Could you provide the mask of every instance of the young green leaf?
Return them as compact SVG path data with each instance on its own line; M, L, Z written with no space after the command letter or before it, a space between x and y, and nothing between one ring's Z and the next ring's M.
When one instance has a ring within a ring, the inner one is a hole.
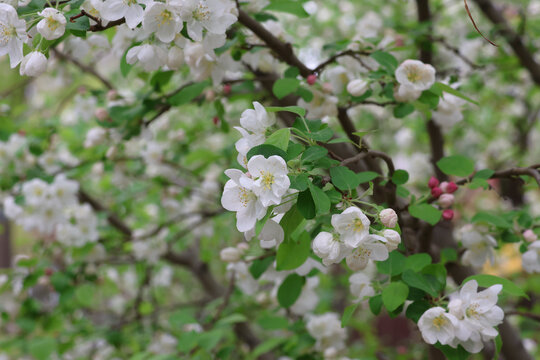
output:
M407 298L409 292L409 288L404 282L399 281L397 282L393 282L383 289L382 294L382 301L384 305L388 311L392 311L396 310L399 306L403 304Z

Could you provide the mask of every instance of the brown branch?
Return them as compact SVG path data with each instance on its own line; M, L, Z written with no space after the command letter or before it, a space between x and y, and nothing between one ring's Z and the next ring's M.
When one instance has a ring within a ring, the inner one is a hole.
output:
M51 48L51 51L59 58L66 61L70 62L76 66L82 71L90 74L100 81L104 85L110 90L114 90L114 87L111 82L110 82L102 76L93 68L80 62L76 59L67 54L61 52L55 48Z
M91 25L89 29L89 31L94 32L98 32L103 31L108 29L125 23L125 18L121 18L121 19L113 21L109 21L107 25L102 25L101 22L97 22L95 25Z
M468 5L467 0L464 0L464 3L465 9L474 27L478 34L479 34L487 41L492 45L496 47L498 47L498 45L493 42L486 37L480 30L476 24L474 19L469 9Z
M333 63L340 57L349 56L356 58L357 58L357 55L368 55L371 53L368 51L357 51L349 49L338 53L332 56L322 63L318 65L314 70L313 68L313 73L320 73L324 68Z
M511 47L518 58L522 66L528 70L533 80L537 86L540 86L540 64L535 59L533 54L526 47L522 39L509 25L503 15L503 12L495 7L491 1L487 0L474 0L474 1L485 15L495 26L498 33L503 36Z
M528 312L524 312L516 310L508 310L510 311L505 311L505 315L509 316L514 315L525 317L535 321L540 322L540 314L536 314Z
M80 189L78 194L80 202L85 202L89 204L94 210L98 212L102 212L106 213L108 222L118 230L129 238L133 237L132 236L132 230L118 217L103 205L97 200L92 197L87 193L84 190Z
M475 63L467 57L460 52L460 51L457 47L453 46L446 41L443 37L432 37L432 40L437 42L439 43L447 49L451 51L463 61L473 69L482 69L486 67L483 65L479 65Z
M497 171L489 178L510 178L518 176L528 176L534 178L540 187L540 171L536 169L538 169L540 164L536 164L538 165L533 165L529 167L518 167ZM467 183L473 179L474 175L470 175L472 176L467 177L456 182L457 185L463 185Z
M356 162L367 157L375 157L380 158L386 162L388 169L388 176L390 179L395 171L395 168L392 160L390 156L382 152L373 150L367 150L369 151L358 154L353 157L349 158L343 160L340 165L345 166L352 163Z
M280 40L271 33L262 25L250 16L243 10L239 9L238 22L240 23L249 29L262 40L263 40L279 59L290 65L298 68L302 76L306 77L314 72L303 64L296 56L293 51L291 43L286 43Z

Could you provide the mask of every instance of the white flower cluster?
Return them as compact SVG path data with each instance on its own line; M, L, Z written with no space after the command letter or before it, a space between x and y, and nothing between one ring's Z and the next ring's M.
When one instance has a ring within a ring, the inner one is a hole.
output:
M313 241L312 247L316 255L320 257L325 266L341 262L345 258L348 266L355 271L364 269L370 260L379 261L383 261L387 259L389 255L389 251L395 250L401 241L399 233L394 230L389 229L383 230L382 235L370 234L370 222L362 210L352 205L340 214L332 215L331 223L337 234L333 234L328 232L322 232L317 235ZM397 219L395 212L390 216L390 212L383 210L379 216L388 224L392 224L395 226ZM388 217L392 217L391 221Z
M99 235L97 230L98 220L94 212L88 204L80 204L77 197L79 186L77 182L67 179L65 175L61 174L56 176L51 184L36 178L22 184L21 188L22 202L16 201L14 197L10 196L4 199L4 210L7 217L13 220L27 231L34 231L42 236L54 238L66 246L80 247L89 242L97 242Z
M418 326L425 341L430 344L435 344L437 341L444 345L448 345L455 348L459 345L463 346L469 353L477 353L482 350L484 346L483 342L494 339L498 334L495 327L503 321L504 313L502 309L496 305L499 293L502 289L502 285L494 285L478 293L478 283L474 280L470 280L462 286L460 291L450 295L451 300L448 306L448 311L441 307L435 307L428 310L421 316L418 322Z
M417 60L411 60L406 60L396 69L395 74L399 86L395 89L394 94L395 99L402 102L414 101L419 98L422 92L429 89L435 82L435 69L430 65Z
M523 233L524 239L531 243L527 246L527 251L523 253L522 258L522 265L524 270L529 273L540 273L540 240L538 240L538 236L530 229Z
M316 343L315 348L319 351L323 352L325 358L331 358L336 357L339 352L345 349L345 342L347 335L345 329L341 327L341 323L338 314L329 312L321 315L311 315L307 317L307 321L306 328L311 336L316 339Z
M242 113L240 121L242 127L237 127L243 136L236 144L239 154L239 163L247 168L248 172L244 173L236 169L229 169L224 172L231 179L226 183L221 200L222 205L226 210L237 212L237 227L239 231L246 233L246 238L252 238L256 221L262 219L266 214L268 207L281 204L283 196L288 192L290 186L287 165L284 159L279 156L274 155L267 158L261 155L255 155L247 162L247 152L254 146L264 142L266 129L275 123L275 119L269 117L263 106L255 102L254 104L255 110L248 109Z
M218 57L213 50L224 45L226 39L225 30L238 20L234 1L226 0L176 0L170 1L134 0L130 1L116 0L86 0L81 8L96 18L100 19L101 25L106 25L111 21L124 19L128 28L135 29L141 24L143 44L131 47L125 58L130 65L139 62L145 71L153 71L165 65L175 70L183 63L185 50L185 61L191 66L198 81L212 74L215 82L219 81L227 67L218 63L227 61L224 56ZM0 56L8 54L12 68L21 63L20 71L21 75L38 76L47 70L47 58L37 46L23 58L23 43L32 47L26 21L19 18L17 11L12 5L0 3ZM37 32L46 40L54 40L64 36L67 22L63 9L48 7L37 13L38 20L36 27ZM185 24L189 41L181 32Z

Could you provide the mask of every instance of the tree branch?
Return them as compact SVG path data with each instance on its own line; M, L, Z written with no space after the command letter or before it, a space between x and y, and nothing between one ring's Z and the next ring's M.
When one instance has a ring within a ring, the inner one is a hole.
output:
M115 89L111 82L110 82L102 76L93 68L80 62L76 59L67 54L64 53L53 47L52 46L51 50L57 57L65 61L70 62L76 66L82 71L90 74L100 81L104 85L110 90L114 90Z

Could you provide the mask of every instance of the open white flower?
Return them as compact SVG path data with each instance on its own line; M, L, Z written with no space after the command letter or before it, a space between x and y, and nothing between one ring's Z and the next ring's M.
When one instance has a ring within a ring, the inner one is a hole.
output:
M135 46L128 50L126 57L126 62L129 64L139 63L145 71L153 71L158 69L162 66L166 64L167 60L167 52L162 48L160 46L148 44L144 44L139 46Z
M350 286L350 290L351 294L355 297L357 302L363 300L367 297L375 296L375 292L371 284L371 280L368 275L361 273L355 273L349 277Z
M408 102L413 101L419 98L422 92L422 91L414 89L413 87L405 85L399 85L398 87L394 89L394 97L397 101L402 102Z
M264 107L258 102L253 102L254 109L248 109L244 111L241 115L240 119L240 123L243 128L255 134L260 135L264 135L267 129L271 126L275 124L275 117L269 115Z
M227 28L235 22L237 18L230 11L230 7L225 0L183 0L180 7L182 20L186 22L187 31L189 36L195 41L202 41L203 37L203 29L215 34L224 34Z
M457 319L456 326L455 339L449 344L455 347L459 344L463 346L468 352L477 353L483 348L483 341L487 341L496 337L498 333L495 327L503 321L504 313L501 308L496 305L499 293L502 289L502 285L498 284L492 286L482 291L478 292L478 283L474 279L464 284L459 292L450 295L451 300L448 306L451 314Z
M47 67L47 59L45 55L38 51L34 51L27 54L23 59L20 66L20 74L23 75L36 77L42 74L46 71Z
M271 205L280 205L282 197L287 191L290 185L290 180L288 176L287 164L283 158L275 155L271 156L267 159L261 155L255 155L248 162L247 168L253 179L246 177L240 179L243 186L251 189L259 198L263 206L267 207Z
M4 3L0 3L0 56L8 54L10 59L10 67L13 68L23 59L23 42L27 39L26 30L26 22L18 18L17 12L13 6Z
M64 15L59 11L53 8L47 8L37 14L43 17L39 22L36 27L38 31L45 39L50 40L58 39L64 34L67 21Z
M251 134L247 132L244 128L240 127L233 127L242 134L242 138L235 143L235 147L238 152L237 160L239 164L245 168L247 168L247 154L251 148L258 145L263 144L265 140L265 136L262 134Z
M473 266L478 268L483 266L488 259L493 264L495 256L494 248L497 244L496 240L491 236L486 234L482 234L474 230L463 232L461 241L463 246L467 249L463 255L462 260L463 264Z
M280 244L284 239L284 231L279 223L272 219L268 219L258 236L260 243L261 248L267 249L268 248L273 248ZM250 241L255 235L255 227L249 231L245 232L244 236L247 241Z
M331 223L334 228L341 236L343 243L351 248L355 248L359 246L360 242L369 234L370 221L358 207L353 206L348 208L340 214L336 214L332 215Z
M172 42L177 34L182 30L183 24L179 16L174 8L168 4L157 2L153 2L145 9L142 22L144 30L149 33L154 33L159 40L165 43Z
M126 24L132 29L136 27L140 24L143 18L144 11L138 0L106 0L103 4L101 10L103 18L109 21L119 20L117 19L125 18ZM144 1L143 4L148 5L148 1Z
M457 320L454 315L447 313L445 309L441 307L435 307L427 310L420 318L418 322L418 326L425 342L429 344L434 344L438 341L444 345L449 344L454 339L456 330Z
M406 60L396 69L395 74L398 83L410 87L415 90L422 91L429 89L435 82L435 69L430 65L417 60L411 60Z
M386 240L384 237L376 235L367 235L362 241L357 248L352 251L346 258L346 263L352 270L356 271L364 269L368 264L369 260L380 261L386 260L389 256L388 249L385 244Z
M339 239L332 234L328 232L320 232L315 238L312 243L313 252L322 259L323 264L327 266L335 263L339 263L347 254L347 250L345 246L341 243Z
M529 273L540 273L540 239L532 243L528 246L528 250L522 255L522 265L524 270Z
M228 210L237 212L237 229L241 232L245 232L252 229L258 219L262 219L266 213L266 207L262 205L257 197L252 190L241 185L242 179L247 178L247 176L240 171L235 169L230 169L225 171L225 173L230 179L225 185L223 194L221 199L221 203L224 208Z

